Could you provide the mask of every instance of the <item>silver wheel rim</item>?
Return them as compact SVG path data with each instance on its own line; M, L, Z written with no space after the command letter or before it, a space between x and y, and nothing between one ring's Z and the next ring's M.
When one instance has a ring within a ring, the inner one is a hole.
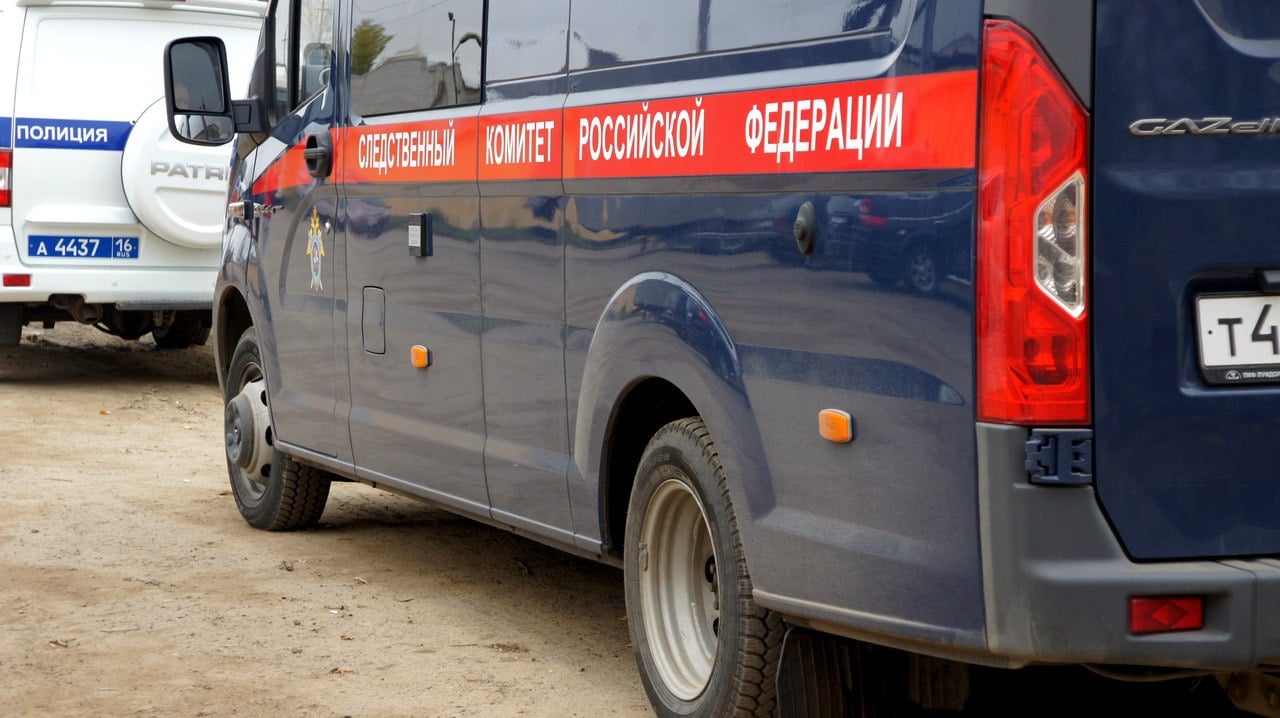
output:
M656 670L669 691L680 700L690 701L702 694L710 680L718 643L719 617L716 559L704 511L697 498L685 483L672 479L659 486L651 499L642 525L639 585L644 628Z
M227 403L226 418L224 423L229 463L237 489L246 497L256 501L265 493L271 469L272 450L270 416L267 404L265 381L258 375L245 383L239 392Z

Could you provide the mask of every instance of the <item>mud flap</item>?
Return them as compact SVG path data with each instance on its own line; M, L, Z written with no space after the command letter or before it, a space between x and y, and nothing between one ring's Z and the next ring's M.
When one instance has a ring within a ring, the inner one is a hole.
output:
M851 642L794 626L789 628L784 640L777 677L778 718L837 718L856 715L852 710L857 698L852 693L851 677L855 658Z
M962 711L969 701L972 686L968 665L845 638L793 626L785 637L777 677L778 718L895 718L920 715L922 711Z

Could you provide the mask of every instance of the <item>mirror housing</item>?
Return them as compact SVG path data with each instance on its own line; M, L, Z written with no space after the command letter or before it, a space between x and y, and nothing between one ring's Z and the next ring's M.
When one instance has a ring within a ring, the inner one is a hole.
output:
M164 72L167 114L170 132L176 139L189 144L212 146L226 144L238 132L260 132L265 130L264 115L257 100L231 101L225 45L219 37L206 36L176 39L166 46L164 58Z

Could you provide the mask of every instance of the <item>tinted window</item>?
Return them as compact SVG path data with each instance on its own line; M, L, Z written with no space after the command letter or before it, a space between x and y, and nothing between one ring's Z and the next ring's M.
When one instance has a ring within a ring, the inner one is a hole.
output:
M562 73L566 67L566 44L569 15L569 0L489 0L488 40L486 74L489 82Z
M571 63L574 70L695 53L698 47L700 6L709 0L652 0L648 2L620 2L616 0L574 0L572 10L573 31L569 43Z
M272 23L274 30L274 39L273 52L275 68L274 77L274 97L273 116L280 119L290 113L294 106L290 93L288 62L291 55L289 43L294 36L293 25L292 0L278 0L272 12Z
M274 30L275 92L275 118L282 118L311 96L322 90L328 79L333 31L333 0L279 0L272 12Z
M900 12L904 0L832 0L802 4L763 0L657 0L647 3L620 3L615 0L574 0L570 46L571 67L576 70L616 64L801 41L838 35L887 29Z
M355 0L350 54L352 107L357 114L366 116L478 103L481 97L481 70L483 38L483 0L447 0L429 3L400 0Z
M847 0L819 3L799 10L796 5L768 0L713 0L710 4L708 36L708 49L712 51L729 50L755 46L795 42L847 33L853 33L887 29L900 10L902 0Z
M302 101L321 91L327 83L330 68L333 38L334 0L299 0L297 63L298 101Z

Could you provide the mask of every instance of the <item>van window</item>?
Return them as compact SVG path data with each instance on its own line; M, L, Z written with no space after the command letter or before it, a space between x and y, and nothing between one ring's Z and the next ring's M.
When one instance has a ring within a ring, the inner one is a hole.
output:
M825 3L818 7L807 7L798 11L795 5L767 0L716 0L710 3L708 51L721 51L757 46L798 42L846 33L857 33L886 30L899 14L902 0L878 1L852 0L841 3ZM949 3L934 3L945 6Z
M321 91L327 83L333 34L334 0L280 0L273 11L275 38L274 46L275 62L275 116L281 119L307 99Z
M350 57L352 109L358 115L369 116L479 103L481 96L481 68L483 49L484 0L445 0L424 6L399 0L354 0Z
M823 3L815 7L765 0L658 0L646 3L619 3L614 0L573 0L570 48L572 70L595 69L620 64L811 40L843 34L886 30L900 13L903 0L847 0Z
M567 58L567 27L569 20L569 0L490 0L486 76L491 83L500 81L565 73Z
M700 34L700 3L683 0L655 0L645 3L636 2L620 3L615 0L574 0L572 11L572 33L569 45L573 69L599 68L617 64L697 53Z

